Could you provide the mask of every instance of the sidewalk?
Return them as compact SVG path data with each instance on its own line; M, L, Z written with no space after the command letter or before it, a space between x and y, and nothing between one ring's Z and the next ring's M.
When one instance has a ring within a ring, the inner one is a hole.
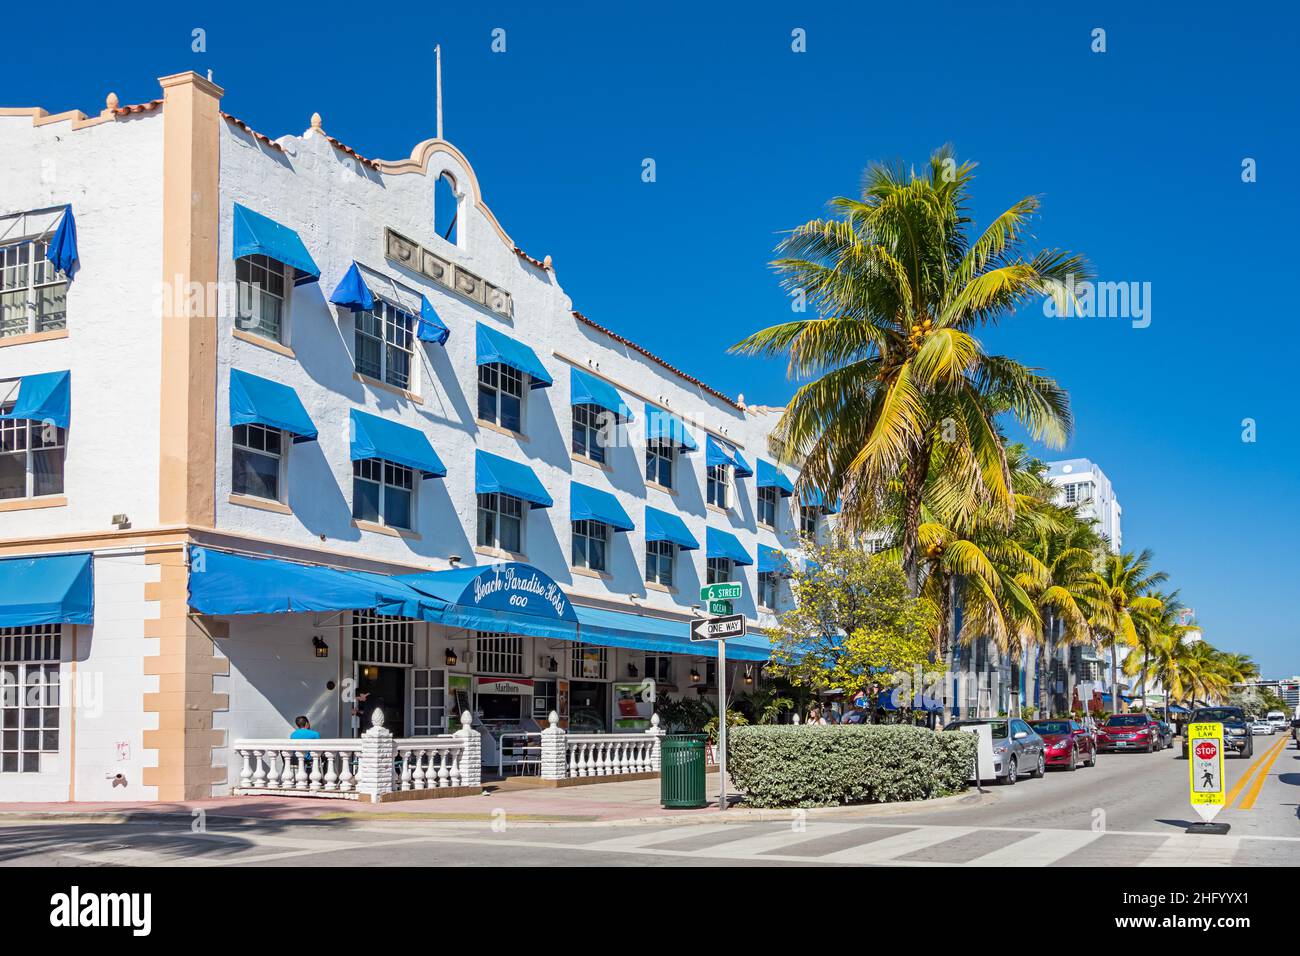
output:
M615 782L560 788L492 789L495 785L486 783L484 795L393 802L380 804L298 797L236 797L161 803L0 803L0 825L17 821L127 823L162 817L191 816L200 810L210 817L253 821L337 821L453 823L491 823L504 817L513 825L522 823L541 826L574 825L685 824L790 820L794 810L748 809L736 804L724 813L717 808L716 775L709 779L712 803L704 809L666 810L660 806L659 779ZM991 794L970 793L929 801L822 808L804 810L810 818L829 816L839 818L873 817L987 802L997 799ZM733 804L741 799L733 793Z

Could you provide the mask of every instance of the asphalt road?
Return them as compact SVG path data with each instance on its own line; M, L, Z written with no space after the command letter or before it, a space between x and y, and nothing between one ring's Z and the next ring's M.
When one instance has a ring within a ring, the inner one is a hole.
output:
M1232 825L1229 836L1189 836L1182 831L1197 818L1187 802L1187 762L1175 758L1178 752L1102 755L1096 768L1049 772L1045 779L1023 779L1012 787L994 787L991 797L941 809L826 819L793 812L788 822L677 825L525 826L412 822L274 821L252 825L214 822L202 833L191 832L189 820L117 824L0 822L0 866L357 866L410 865L463 866L903 865L912 866L1015 865L1233 866L1300 865L1300 753L1287 737L1257 737L1254 760L1228 759L1229 805L1217 818Z

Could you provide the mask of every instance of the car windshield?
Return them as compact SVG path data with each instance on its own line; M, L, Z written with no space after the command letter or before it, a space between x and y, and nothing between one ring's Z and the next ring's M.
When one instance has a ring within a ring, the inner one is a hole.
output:
M983 725L988 725L992 727L992 736L996 738L1006 738L1008 735L1008 726L1006 721L958 721L951 724L945 729L955 729L959 728Z
M1147 723L1147 718L1143 715L1113 715L1107 721L1107 726L1127 727L1132 726L1141 726Z
M1060 735L1069 734L1071 730L1069 723L1064 721L1042 721L1031 723L1030 726L1041 735Z
M1212 708L1196 712L1192 722L1221 722L1230 720L1237 721L1243 720L1243 712L1236 708Z

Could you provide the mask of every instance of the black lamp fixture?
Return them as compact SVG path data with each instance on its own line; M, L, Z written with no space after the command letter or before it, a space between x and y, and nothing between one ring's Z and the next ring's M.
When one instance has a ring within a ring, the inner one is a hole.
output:
M630 661L627 666L628 672L629 677L634 678L638 677L639 673L637 668L635 664Z
M690 680L694 683L699 683L701 676L698 670L692 668L690 671Z
M754 681L753 672L753 666L747 666L745 670L744 681L746 685L752 685Z
M454 649L450 647L448 647L445 652L445 662L448 667L453 667L457 665L458 661L457 655Z
M319 635L313 637L312 642L314 650L314 654L316 658L327 658L329 653L329 648L327 643Z

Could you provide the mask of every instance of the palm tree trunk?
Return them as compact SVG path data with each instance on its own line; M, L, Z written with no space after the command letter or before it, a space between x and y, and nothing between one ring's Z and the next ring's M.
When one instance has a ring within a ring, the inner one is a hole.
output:
M1117 650L1116 644L1113 640L1110 647L1110 651L1112 670L1111 680L1112 690L1112 713L1121 713L1121 700L1118 677Z
M902 561L911 597L917 597L920 593L919 545L918 534L923 491L930 464L931 454L931 439L927 435L908 464L904 477L904 499Z

